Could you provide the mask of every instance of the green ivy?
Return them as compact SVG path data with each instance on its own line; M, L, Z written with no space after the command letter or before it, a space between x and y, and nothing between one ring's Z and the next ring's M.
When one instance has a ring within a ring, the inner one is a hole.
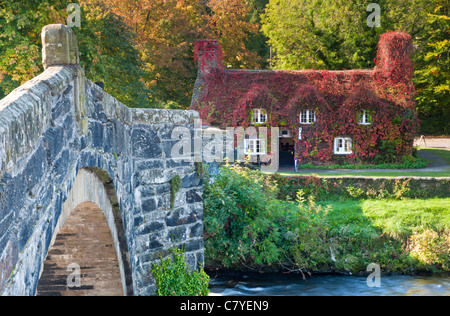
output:
M174 206L174 205L176 194L180 189L181 187L181 179L179 175L176 175L175 177L171 179L170 184L170 204L172 209Z
M154 264L152 267L152 272L156 282L158 296L209 296L209 277L202 268L198 271L194 271L190 272L186 270L184 255L182 249L174 248L170 250L174 258L169 257L162 259L160 264Z

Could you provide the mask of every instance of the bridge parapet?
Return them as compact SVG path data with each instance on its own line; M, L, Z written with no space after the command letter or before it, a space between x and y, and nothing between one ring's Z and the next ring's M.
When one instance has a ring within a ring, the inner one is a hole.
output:
M85 77L83 69L78 66L76 40L71 30L64 26L53 25L43 28L43 61L46 69L43 73L15 90L0 102L0 294L5 295L35 295L43 262L59 228L76 202L89 201L99 189L89 181L76 180L81 176L98 169L97 177L107 174L109 183L114 187L114 196L109 196L110 206L102 208L108 219L112 216L109 212L116 212L123 228L123 236L116 236L118 253L124 253L124 244L118 245L124 239L130 272L128 288L123 291L127 294L150 295L156 293L150 266L174 246L185 248L189 268L194 269L203 263L203 214L201 173L194 162L194 153L182 161L172 158L172 147L180 140L171 138L174 127L182 127L188 130L194 139L197 134L194 122L199 118L198 112L128 108ZM178 177L182 182L176 193L171 188L171 180ZM79 190L80 183L93 186ZM121 231L111 227L111 232Z

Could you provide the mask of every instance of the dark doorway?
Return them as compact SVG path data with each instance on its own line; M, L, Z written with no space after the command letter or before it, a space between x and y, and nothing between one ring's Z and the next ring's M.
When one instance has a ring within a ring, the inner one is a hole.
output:
M280 137L279 162L280 167L294 167L294 161L295 143L292 137Z

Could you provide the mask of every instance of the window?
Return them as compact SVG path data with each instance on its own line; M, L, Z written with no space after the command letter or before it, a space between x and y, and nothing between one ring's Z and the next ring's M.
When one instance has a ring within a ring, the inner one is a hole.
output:
M267 113L265 109L254 109L252 115L252 124L262 124L266 122L267 122L268 116L267 118Z
M362 110L358 115L358 124L363 125L370 125L372 121L372 119L369 111L365 110Z
M314 111L312 110L304 110L302 111L301 111L299 116L299 120L301 124L311 124L315 122L316 120L316 116Z
M282 129L281 132L280 137L285 138L291 138L292 136L290 130L286 129Z
M265 154L265 150L264 141L261 139L245 139L244 145L245 147L245 154L252 155L263 155Z
M352 139L347 137L338 137L334 139L334 154L341 155L352 154Z

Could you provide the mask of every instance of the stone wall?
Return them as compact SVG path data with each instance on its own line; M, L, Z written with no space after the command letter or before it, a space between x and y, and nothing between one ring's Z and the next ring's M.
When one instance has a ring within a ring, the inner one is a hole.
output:
M76 64L58 65L58 60L79 61L73 54L77 51L73 46L59 53L72 55L66 58L50 58L51 50L44 53L46 71L15 90L0 102L0 294L5 295L35 295L43 261L54 238L71 208L82 202L95 200L103 189L99 185L109 183L113 188L113 194L96 201L108 217L112 209L122 225L126 248L116 237L116 249L127 248L131 272L130 288L124 290L125 294L154 295L155 289L150 266L173 246L184 247L189 268L196 269L203 261L203 232L202 180L197 172L193 154L182 162L173 158L170 150L179 140L171 138L174 127L185 127L196 137L194 122L199 117L196 111L174 111L151 109L131 109L122 104L86 78L82 69ZM71 30L60 25L43 28L43 39L49 38L54 45L43 44L44 49L58 47L58 35L69 45L76 45ZM84 181L85 188L80 190L79 175L99 169L96 174L100 181ZM170 182L177 174L181 180L181 188L174 197L173 208L170 202L171 198ZM109 224L114 236L116 228ZM106 174L107 180L101 179Z
M450 197L450 192L449 190L450 182L449 178L430 178L408 177L377 178L371 177L333 177L321 178L313 176L289 176L271 175L270 177L277 181L280 191L278 198L285 199L289 195L291 199L295 199L296 194L301 188L306 195L313 194L316 198L323 199L332 196L338 196L350 198L362 198L391 197L401 193L401 197L410 198L446 198Z

